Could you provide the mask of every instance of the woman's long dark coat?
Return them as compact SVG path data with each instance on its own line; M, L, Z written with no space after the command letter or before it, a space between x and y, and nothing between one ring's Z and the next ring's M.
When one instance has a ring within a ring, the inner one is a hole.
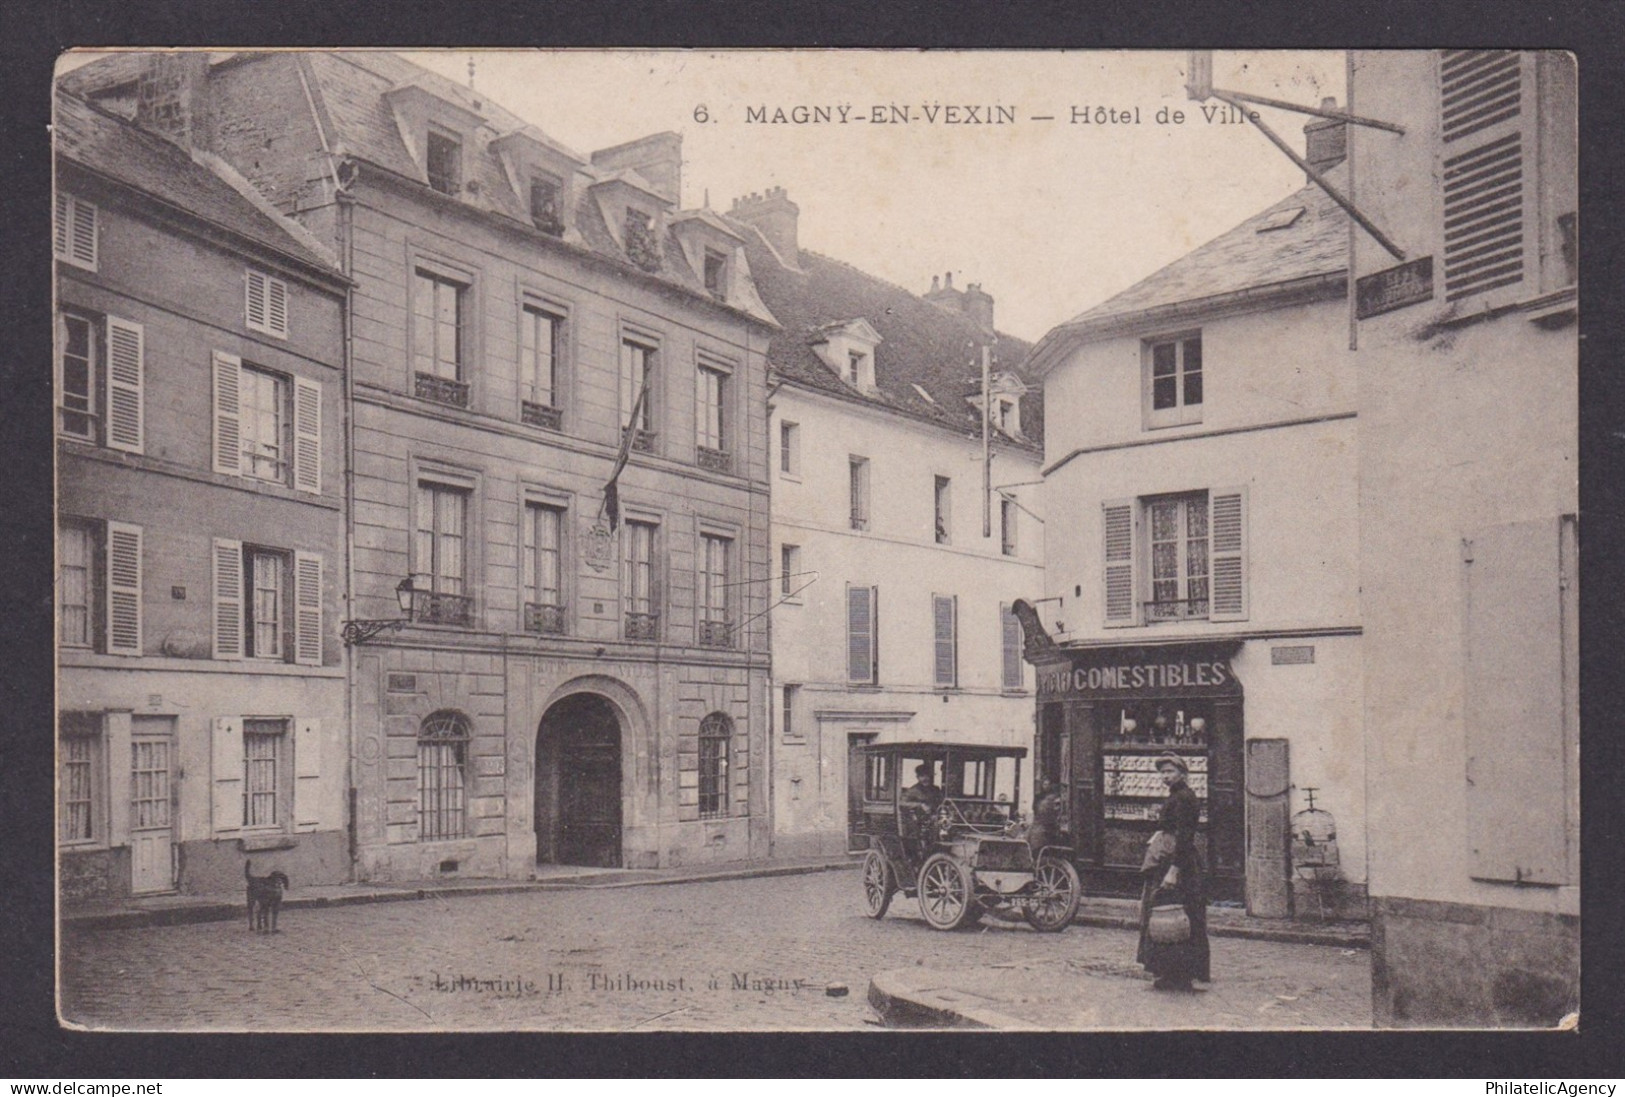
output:
M1200 800L1182 779L1171 788L1159 820L1160 829L1174 836L1174 850L1170 859L1146 870L1140 910L1140 937L1136 960L1155 975L1177 981L1193 979L1207 981L1210 977L1210 956L1206 925L1205 865L1195 840L1200 818ZM1175 891L1190 923L1191 933L1188 943L1166 945L1151 941L1148 934L1149 918L1160 890L1164 902L1170 901L1169 894ZM1179 867L1179 880L1176 887L1164 890L1162 882L1170 865Z

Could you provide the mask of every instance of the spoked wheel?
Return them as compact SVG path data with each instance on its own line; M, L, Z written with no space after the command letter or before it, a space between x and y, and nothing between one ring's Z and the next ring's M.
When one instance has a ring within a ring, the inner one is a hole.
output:
M887 860L878 850L871 849L866 855L862 867L862 881L866 912L870 918L879 919L885 915L896 887L895 877Z
M1023 913L1027 923L1040 932L1059 932L1068 926L1075 915L1081 899L1081 881L1075 868L1070 862L1054 856L1047 856L1040 859L1035 869L1034 897L1026 906Z
M973 906L972 881L969 871L952 857L938 853L927 859L920 871L918 892L922 914L929 925L938 930L953 930L964 924Z

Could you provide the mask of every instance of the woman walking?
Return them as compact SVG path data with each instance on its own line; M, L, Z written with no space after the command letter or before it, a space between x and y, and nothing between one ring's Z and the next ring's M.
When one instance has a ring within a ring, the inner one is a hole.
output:
M1157 771L1170 792L1161 812L1159 831L1152 838L1142 870L1144 881L1140 912L1140 934L1137 961L1155 976L1154 989L1191 991L1193 980L1210 981L1210 959L1206 925L1206 903L1203 861L1194 841L1200 818L1200 801L1188 784L1188 765L1182 757L1169 751L1157 757ZM1154 940L1151 925L1153 907L1177 902L1183 910L1190 930L1183 940L1166 939L1180 935L1157 934L1165 940Z

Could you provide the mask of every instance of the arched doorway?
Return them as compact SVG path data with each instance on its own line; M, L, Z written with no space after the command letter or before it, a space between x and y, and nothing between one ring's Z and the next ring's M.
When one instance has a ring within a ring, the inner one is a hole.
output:
M538 863L615 867L622 864L621 722L614 704L596 693L576 693L561 699L545 712L537 732L535 810Z

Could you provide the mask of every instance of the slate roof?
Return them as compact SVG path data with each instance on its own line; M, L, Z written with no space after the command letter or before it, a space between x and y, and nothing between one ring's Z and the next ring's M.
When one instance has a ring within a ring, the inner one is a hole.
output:
M57 95L54 128L56 155L148 194L242 238L304 264L337 275L337 260L303 228L268 209L263 200L244 192L246 181L235 184L169 141L68 94Z
M409 179L422 179L421 170L401 138L392 107L384 94L394 88L415 85L481 116L473 136L474 155L465 158L471 185L456 201L531 227L528 197L515 194L498 155L489 148L490 142L520 129L580 163L579 170L595 183L620 175L637 187L656 193L647 181L630 169L605 170L593 165L589 157L572 151L479 92L423 68L393 53L378 51L313 51L265 53L244 52L210 58L212 66L260 63L304 65L316 110L335 155L352 157ZM641 276L679 286L713 302L704 285L703 272L692 270L672 229L676 219L669 215L662 243L664 262L654 273L632 264L607 225L591 186L578 188L574 222L581 243L559 240L558 247L589 250ZM128 82L137 76L143 55L113 55L63 76L62 84L87 94ZM727 304L771 325L773 319L747 291Z
M1317 185L1311 183L1112 297L1053 329L1040 340L1031 364L1037 369L1053 362L1055 344L1113 327L1155 310L1183 306L1194 313L1204 305L1247 291L1259 291L1309 279L1341 274L1347 271L1347 214ZM1340 165L1325 174L1333 185L1346 192L1347 168ZM1289 222L1285 226L1260 232L1260 227L1277 220ZM1297 208L1303 212L1294 218L1289 213Z
M989 335L969 317L934 304L902 288L838 260L800 248L798 272L784 267L755 228L729 220L746 237L746 252L759 294L781 325L767 348L770 368L784 378L839 397L870 404L979 438L981 412L965 400L979 388L980 348ZM873 353L877 394L861 394L834 372L812 348L819 329L862 317L883 337ZM1032 345L1008 334L995 334L993 370L1018 374L1030 388L1021 401L1021 425L1025 437L1010 442L1035 451L1042 450L1043 416L1041 387L1020 369Z

